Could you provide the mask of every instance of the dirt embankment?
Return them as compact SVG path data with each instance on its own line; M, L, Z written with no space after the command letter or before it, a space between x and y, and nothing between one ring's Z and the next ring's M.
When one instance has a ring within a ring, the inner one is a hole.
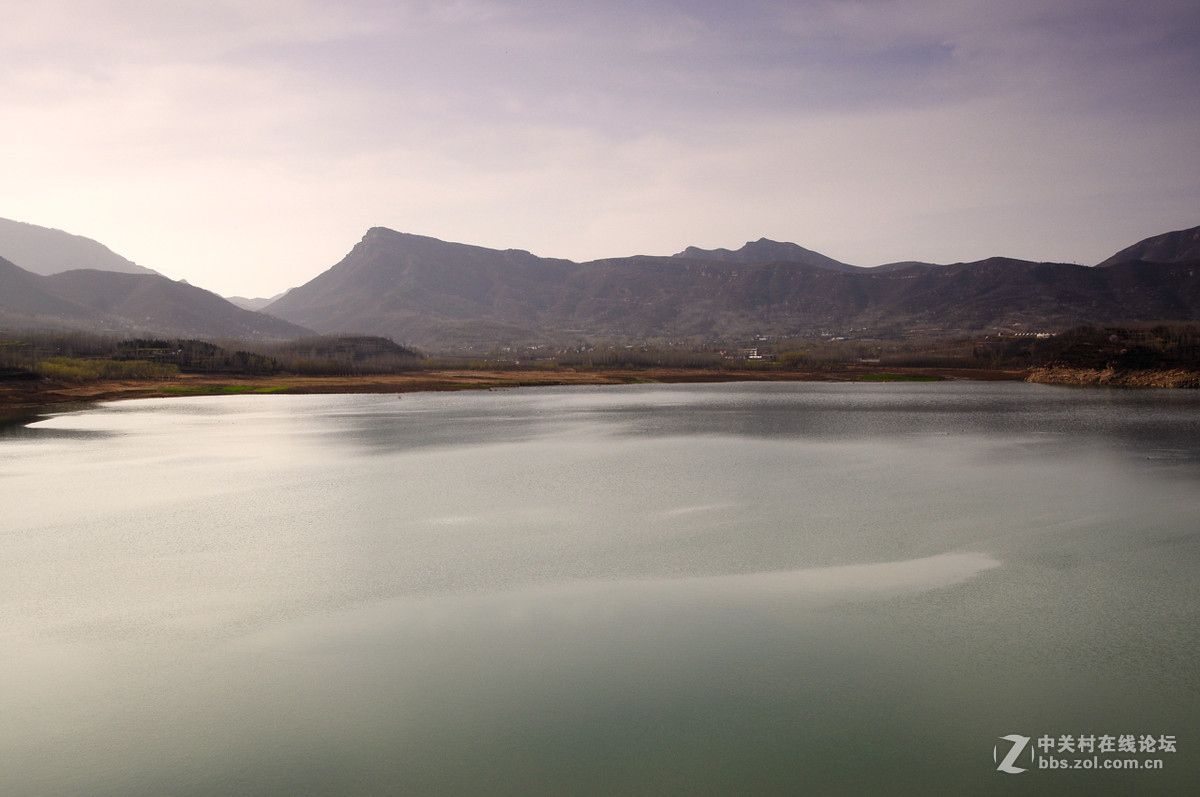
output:
M1139 370L1093 369L1062 366L1032 368L1026 381L1050 384L1081 386L1160 387L1177 388L1200 388L1200 372L1179 369L1167 370Z

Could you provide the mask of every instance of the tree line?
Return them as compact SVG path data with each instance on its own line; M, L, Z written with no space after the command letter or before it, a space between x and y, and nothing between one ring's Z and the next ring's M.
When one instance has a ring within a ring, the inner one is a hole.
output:
M647 368L831 372L854 367L1018 370L1051 365L1085 368L1128 370L1179 369L1200 371L1200 325L1173 323L1081 326L1051 334L919 335L756 339L730 342L707 341L583 342L571 347L532 346L498 348L488 352L431 359L386 338L369 336L324 336L276 342L216 341L164 338L132 338L78 331L0 332L0 379L46 377L76 381L109 378L167 378L180 373L259 375L289 374L351 377L443 368L520 369L524 368L637 369Z
M16 332L0 332L0 376L11 379L32 375L74 381L115 378L169 378L180 373L257 375L285 374L350 376L397 372L421 367L424 357L385 338L362 336L327 336L271 343L229 342L166 338L127 338L115 335L77 331L52 332L48 331Z

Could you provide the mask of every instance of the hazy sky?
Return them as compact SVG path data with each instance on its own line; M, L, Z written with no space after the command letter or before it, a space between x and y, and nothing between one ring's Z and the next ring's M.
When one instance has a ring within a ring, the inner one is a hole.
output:
M306 281L338 261L373 226L575 260L638 254L671 254L690 245L733 248L759 236L791 241L859 266L912 258L943 262L995 255L1094 263L1139 238L1200 224L1200 4L1193 0L673 0L663 2L300 0L0 0L0 216L90 236L140 264L225 294L269 295Z

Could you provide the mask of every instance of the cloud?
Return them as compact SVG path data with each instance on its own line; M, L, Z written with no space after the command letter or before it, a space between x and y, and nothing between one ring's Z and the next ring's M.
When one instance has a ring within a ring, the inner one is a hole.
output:
M274 293L328 268L374 223L484 245L511 246L572 258L678 251L687 245L734 246L762 235L790 240L863 265L910 257L948 259L994 254L1087 260L1173 225L1190 226L1200 191L1200 11L1191 0L1062 0L838 0L714 2L439 2L234 0L163 2L49 0L12 9L0 31L0 169L9 190L0 215L89 234L136 261L230 293Z

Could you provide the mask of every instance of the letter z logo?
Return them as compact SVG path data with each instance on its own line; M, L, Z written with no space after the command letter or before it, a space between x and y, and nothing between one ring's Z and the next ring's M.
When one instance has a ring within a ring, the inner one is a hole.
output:
M998 762L997 769L1008 774L1019 774L1027 770L1013 765L1030 740L1030 737L1012 734L998 738L1012 743L1012 745L1004 759ZM993 748L993 760L998 761L998 745Z

